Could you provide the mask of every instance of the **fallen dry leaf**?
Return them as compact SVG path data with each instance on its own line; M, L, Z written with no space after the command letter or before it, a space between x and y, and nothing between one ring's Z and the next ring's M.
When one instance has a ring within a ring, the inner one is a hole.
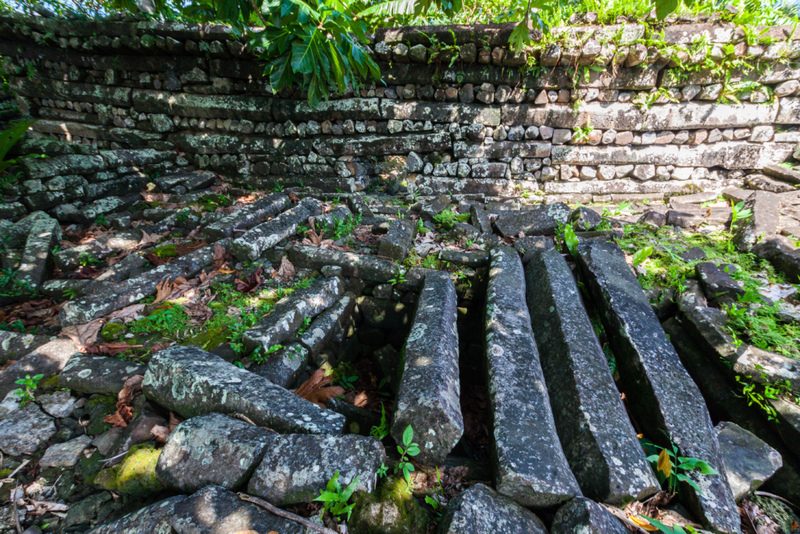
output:
M148 191L144 191L140 193L140 194L145 202L155 202L164 203L168 202L171 195L168 193L156 193Z
M235 279L236 287L237 291L244 293L249 293L259 288L264 283L263 268L259 267L249 276L243 279Z
M177 426L184 420L173 412L170 412L169 417L169 430L170 432L174 431Z
M345 393L344 389L338 386L329 386L333 379L332 373L326 377L324 369L319 369L311 375L311 377L297 388L294 393L303 398L320 406L324 406L329 400Z
M158 243L163 237L163 235L158 233L149 234L143 230L142 232L143 236L139 243L138 243L137 247L141 248L149 245Z
M222 270L227 260L233 256L227 252L224 247L218 244L215 244L212 265L212 270Z
M109 322L115 319L121 319L125 323L138 319L141 315L147 304L139 303L141 304L133 304L111 313L103 318L105 320Z
M70 338L73 342L79 352L83 352L89 346L94 344L102 328L106 321L103 317L92 321L86 324L80 325L69 326L62 329L61 334Z
M287 281L293 278L296 273L295 269L293 265L286 256L283 256L278 270L277 270L273 276L277 276L283 280Z
M108 342L87 346L79 349L82 353L98 355L115 356L133 348L139 348L143 345L130 345L125 342Z
M109 423L116 427L126 428L133 416L133 402L136 395L142 392L142 387L143 375L134 375L127 380L118 395L118 400L116 404L116 412L103 418L103 422Z
M161 425L155 425L150 432L154 438L156 442L162 444L166 443L168 437L170 433L170 429L168 427Z
M88 265L87 266L83 266L78 270L68 274L65 278L72 279L92 279L104 271Z

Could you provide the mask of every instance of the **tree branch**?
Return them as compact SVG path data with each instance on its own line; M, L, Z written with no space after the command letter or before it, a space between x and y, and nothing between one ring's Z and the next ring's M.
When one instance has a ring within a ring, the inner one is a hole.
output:
M322 534L340 534L335 531L326 527L317 524L307 519L277 507L263 500L244 493L237 493L240 499L257 505L280 517L293 521Z

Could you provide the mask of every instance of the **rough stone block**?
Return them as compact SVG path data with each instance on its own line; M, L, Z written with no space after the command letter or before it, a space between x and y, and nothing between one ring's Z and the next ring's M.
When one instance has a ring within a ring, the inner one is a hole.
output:
M517 237L521 232L525 235L554 235L556 230L559 226L567 223L572 210L565 204L558 202L553 204L537 206L530 210L510 211L504 211L495 219L494 224L501 235Z
M756 490L783 466L783 462L780 453L752 433L733 423L722 421L715 428L720 445L720 450L725 467L728 481L737 502L751 492Z
M382 238L378 251L378 255L387 257L399 263L403 261L408 253L409 249L413 246L416 233L416 226L413 220L405 219L394 219L391 224L387 235Z
M560 508L556 514L551 527L551 534L628 534L628 530L624 525L602 506L586 498L576 497Z
M274 219L262 223L252 228L239 238L233 240L230 247L232 253L241 260L257 260L262 253L273 247L281 241L296 234L298 226L306 222L308 218L322 213L322 208L318 201L311 198L307 198Z
M18 282L26 285L32 289L38 290L52 272L54 266L53 255L54 248L60 244L61 236L60 227L55 219L43 218L35 221L31 228L22 255L17 277Z
M114 358L76 353L69 359L58 377L59 385L81 393L90 394L117 395L129 378L135 375L144 375L147 366L132 362L127 362Z
M360 278L366 281L385 283L399 276L400 268L396 263L390 260L352 253L322 249L321 248L293 244L286 249L289 260L297 267L318 270L327 265L332 265L341 267L344 276Z
M509 498L499 494L491 488L479 483L458 495L448 503L447 510L440 521L439 534L547 534L546 528L536 515L519 505Z

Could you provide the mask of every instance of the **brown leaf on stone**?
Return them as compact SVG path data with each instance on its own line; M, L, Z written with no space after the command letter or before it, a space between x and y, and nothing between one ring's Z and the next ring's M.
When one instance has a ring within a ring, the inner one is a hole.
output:
M143 230L142 232L143 236L139 243L138 243L137 247L141 248L149 245L158 243L163 237L163 235L158 233L149 234Z
M125 323L138 319L141 315L147 304L139 304L133 304L111 313L103 318L104 319L109 322L115 319L121 319Z
M293 278L296 273L295 269L293 265L286 256L283 256L278 270L275 272L274 276L277 276L283 280L287 281Z
M181 284L186 283L186 279L182 277L177 277L174 281L170 282L169 277L165 277L157 286L157 293L153 304L159 303L167 300L170 296Z
M333 379L333 374L325 376L325 369L319 369L311 375L311 377L297 388L294 393L303 398L320 406L324 406L329 400L345 393L344 389L338 386L329 386Z
M94 344L106 320L102 318L96 319L86 324L80 325L69 326L62 329L61 334L70 338L73 342L79 352L83 352L89 346Z
M169 259L160 257L153 253L148 253L143 257L151 264L156 267L161 266L168 263Z
M292 203L296 204L300 202L300 199L294 193L290 192L289 191L288 196L289 198Z
M214 244L214 251L212 263L212 270L221 270L225 264L227 259L233 257L225 249L225 248L218 244Z
M150 431L156 442L162 444L166 443L168 437L171 432L170 428L162 425L155 425Z
M263 268L259 267L249 276L244 278L244 280L240 279L235 279L236 287L237 291L244 293L249 293L259 288L264 283Z
M368 395L362 391L355 396L353 403L356 407L365 408L369 400Z
M170 432L174 431L177 426L184 420L173 412L170 412L169 417L169 430Z
M72 279L94 279L98 275L104 271L102 269L98 269L92 266L86 265L88 266L83 266L78 270L68 274L65 278Z
M130 345L125 342L110 342L106 343L103 343L91 345L79 350L81 353L110 356L115 356L133 348L138 348L143 346L141 345Z
M133 416L133 402L136 395L142 392L142 387L143 375L134 375L127 380L118 395L118 400L116 404L116 412L105 417L103 421L119 427L125 428L131 420Z

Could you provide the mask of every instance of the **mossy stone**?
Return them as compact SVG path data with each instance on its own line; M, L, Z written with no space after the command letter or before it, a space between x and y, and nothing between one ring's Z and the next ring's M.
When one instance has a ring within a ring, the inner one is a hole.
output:
M373 493L357 492L354 496L355 507L348 523L348 528L352 534L407 534L425 532L430 519L429 515L414 497L408 485L403 478L390 477L383 480Z
M151 494L161 491L163 487L156 477L156 466L161 450L150 444L141 444L131 448L117 467L106 469L97 474L94 480L95 484L109 490L113 490L125 495L130 495L136 497L145 497Z
M116 410L116 399L110 396L96 395L90 398L86 405L86 413L89 415L90 421L87 429L88 435L95 436L100 434L111 428L111 424L103 422L103 418L107 415L113 414Z
M155 254L157 257L161 258L178 257L177 249L177 245L171 244L158 247L151 249L151 253Z
M124 325L116 323L107 323L100 332L100 336L108 342L121 340L124 335L127 331L127 329Z

